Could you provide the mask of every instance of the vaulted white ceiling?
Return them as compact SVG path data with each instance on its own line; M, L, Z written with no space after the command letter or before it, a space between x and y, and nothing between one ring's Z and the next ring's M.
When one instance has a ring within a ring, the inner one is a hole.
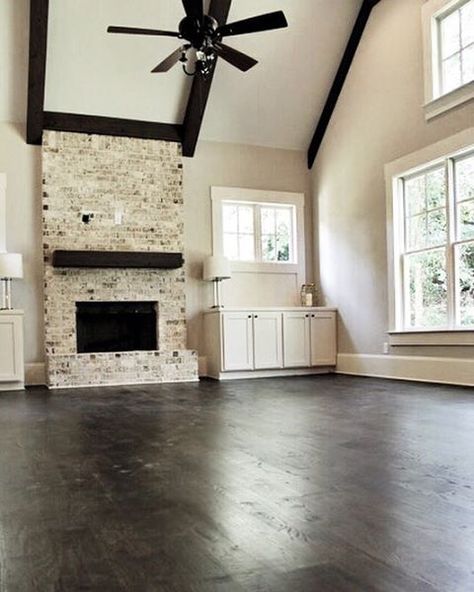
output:
M229 38L228 44L258 59L260 64L245 74L219 59L200 139L251 144L303 150L307 148L318 116L323 106L362 0L261 0L257 3L250 0L233 0L229 22L282 8L290 25L288 29ZM151 69L179 45L179 39L114 35L105 33L109 24L176 30L183 13L181 0L50 0L50 7L45 106L45 110L174 123L182 122L191 82L178 66L166 74L150 74Z

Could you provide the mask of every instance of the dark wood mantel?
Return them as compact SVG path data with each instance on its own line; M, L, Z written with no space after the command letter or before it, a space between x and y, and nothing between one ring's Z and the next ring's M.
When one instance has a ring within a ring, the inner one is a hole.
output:
M160 269L177 269L182 267L184 263L183 255L179 253L155 252L98 251L54 250L52 257L52 266L64 268L137 268Z

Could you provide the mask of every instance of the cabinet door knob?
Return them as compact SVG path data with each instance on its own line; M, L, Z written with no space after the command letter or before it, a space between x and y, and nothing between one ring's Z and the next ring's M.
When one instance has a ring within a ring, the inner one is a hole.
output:
M255 315L254 318L258 318L258 315Z
M306 313L305 318L309 318L309 316L311 315L307 314Z
M311 318L315 318L315 314L310 315L313 317Z
M249 314L248 317L250 320L252 317L252 315Z

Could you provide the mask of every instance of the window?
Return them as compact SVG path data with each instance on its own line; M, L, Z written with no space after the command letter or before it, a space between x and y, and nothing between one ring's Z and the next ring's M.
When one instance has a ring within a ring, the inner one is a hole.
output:
M451 331L474 330L474 144L448 156L392 177L391 229L393 258L391 268L392 278L390 290L394 292L394 313L391 317L393 331ZM395 170L401 168L402 162L387 166ZM474 132L469 130L471 138Z
M423 7L424 37L426 113L428 118L433 117L474 97L474 0L428 0Z
M304 219L304 195L298 193L258 190L230 187L211 187L212 207L213 247L214 254L223 254L231 260L233 271L242 273L289 274L299 283L305 283L305 242Z
M454 10L439 17L437 21L439 40L440 94L445 94L473 80L474 76L474 0L468 0L467 2L456 5Z
M296 256L294 244L295 235L294 231L295 207L291 205L281 205L250 203L240 203L223 201L222 206L223 234L223 247L224 255L233 261L250 261L296 263Z

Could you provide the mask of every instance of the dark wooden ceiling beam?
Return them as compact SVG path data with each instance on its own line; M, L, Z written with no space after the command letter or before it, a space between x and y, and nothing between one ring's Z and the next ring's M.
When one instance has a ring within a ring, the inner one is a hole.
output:
M29 56L28 96L27 119L27 140L28 144L41 144L42 139L45 86L47 45L49 0L30 0L30 23Z
M321 145L346 79L373 8L380 0L364 0L361 7L342 59L318 122L317 126L308 151L308 167L312 168L318 152Z
M182 125L123 119L107 117L53 112L44 112L44 129L59 131L104 135L119 136L175 142L182 142Z
M183 128L183 156L190 157L194 156L195 151L201 128L210 92L215 71L216 61L209 75L205 78L201 76L195 76L193 82L184 119ZM215 18L220 25L226 24L232 0L211 0L209 15Z

